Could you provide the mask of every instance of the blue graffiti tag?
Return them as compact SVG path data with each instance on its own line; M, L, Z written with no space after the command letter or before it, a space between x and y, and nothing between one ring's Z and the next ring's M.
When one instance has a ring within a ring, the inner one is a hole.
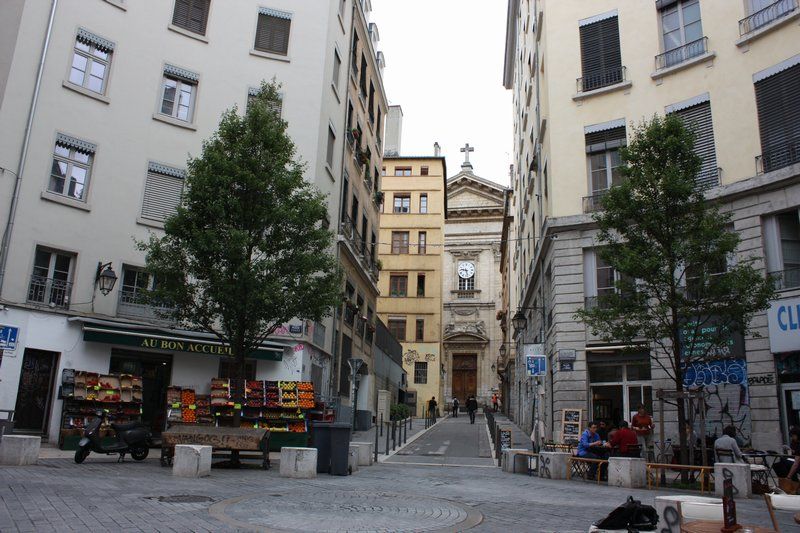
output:
M727 359L714 361L691 363L684 370L684 386L688 388L725 384L739 385L747 383L747 373L745 360L741 359Z

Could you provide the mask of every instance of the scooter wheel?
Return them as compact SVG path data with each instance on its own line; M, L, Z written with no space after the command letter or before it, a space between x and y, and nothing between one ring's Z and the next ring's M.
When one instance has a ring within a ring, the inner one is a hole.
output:
M135 448L131 449L130 453L132 458L137 461L141 461L147 458L149 452L149 448L145 447Z
M77 464L79 464L83 463L86 458L90 453L91 452L87 449L82 448L78 448L75 453L74 460Z

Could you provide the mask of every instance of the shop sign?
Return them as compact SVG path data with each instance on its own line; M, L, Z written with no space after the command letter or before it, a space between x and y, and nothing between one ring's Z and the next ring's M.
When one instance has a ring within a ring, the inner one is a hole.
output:
M302 325L289 325L289 333L294 334L300 334L304 331Z
M560 360L559 363L559 370L562 371L574 371L574 361L568 361Z
M5 325L0 325L0 350L9 351L14 351L17 346L19 332L19 328L15 326Z
M800 350L800 297L776 300L771 302L768 312L768 322L770 346L773 353L780 353Z
M697 321L687 321L681 328L679 333L681 341L681 356L683 360L744 357L745 353L743 334L739 331L733 331L726 326L721 325L712 317L706 320L699 327Z
M222 345L188 341L178 340L171 340L151 338L143 338L139 346L143 348L151 348L165 350L207 354L233 356L232 347Z
M576 349L562 349L558 351L558 355L559 361L576 361Z

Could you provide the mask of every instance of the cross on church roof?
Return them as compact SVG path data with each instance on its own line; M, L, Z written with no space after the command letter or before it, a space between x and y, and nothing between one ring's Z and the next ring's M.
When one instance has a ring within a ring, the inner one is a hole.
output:
M464 147L459 150L465 154L465 160L461 167L465 171L472 171L473 169L472 165L469 160L469 156L470 152L474 152L476 148L472 147L467 142Z

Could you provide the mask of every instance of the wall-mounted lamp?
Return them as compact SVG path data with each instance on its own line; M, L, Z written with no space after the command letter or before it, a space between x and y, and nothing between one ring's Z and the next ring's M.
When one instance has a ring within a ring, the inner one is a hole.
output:
M107 263L98 262L95 281L95 286L99 287L100 290L103 295L107 295L112 291L117 280L118 279L116 274L111 267L112 263L111 262Z
M502 358L505 358L507 351L505 344L501 344L501 345L499 348L499 353Z

